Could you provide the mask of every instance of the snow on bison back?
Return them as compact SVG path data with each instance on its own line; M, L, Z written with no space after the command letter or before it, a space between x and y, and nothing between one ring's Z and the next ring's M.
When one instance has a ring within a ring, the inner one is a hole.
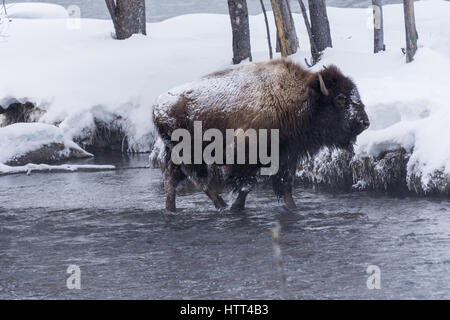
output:
M214 156L220 155L219 160L213 163L197 158L209 147L205 141L196 147L194 142L199 123L201 123L201 133L213 128L225 138L227 131L242 129L246 133L253 129L259 134L261 128L270 131L277 129L279 134L278 141L279 150L275 156L279 157L277 170L270 177L275 194L284 200L289 209L296 208L292 196L292 185L298 160L302 157L314 154L323 146L347 148L351 149L357 136L369 126L369 120L354 82L334 66L325 67L319 72L313 73L290 61L284 59L265 62L251 63L210 74L197 81L175 88L160 96L154 108L153 119L163 144L164 150L160 165L163 173L166 198L166 210L176 211L175 198L177 185L186 178L206 193L218 209L225 209L227 205L220 195L225 187L230 187L237 194L231 206L231 210L243 210L247 196L254 184L259 173L267 164L260 161L241 164L226 158L228 144L215 144ZM178 129L183 129L193 138L188 142L192 147L183 150L182 159L197 159L183 162L174 161L173 155L179 140L172 141L172 134ZM244 135L245 159L249 160L249 152L252 142L249 135ZM236 148L236 135L232 140L235 160L239 155ZM217 142L218 137L214 136L211 140ZM224 146L218 150L217 145Z

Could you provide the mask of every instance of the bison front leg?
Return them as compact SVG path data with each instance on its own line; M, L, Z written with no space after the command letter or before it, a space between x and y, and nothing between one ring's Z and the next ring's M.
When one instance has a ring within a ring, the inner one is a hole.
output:
M253 174L250 178L242 179L240 179L245 181L241 181L238 185L238 186L235 190L236 193L237 191L237 197L234 201L231 207L231 211L241 211L245 209L246 198L253 188L256 183L256 178Z
M291 182L289 186L286 186L286 190L284 192L284 199L286 207L290 210L295 210L297 207L293 198L292 193L292 184Z
M236 212L241 211L245 209L245 205L247 196L249 194L250 190L247 190L243 191L239 191L237 197L233 203L230 209L231 211L235 211Z
M296 161L295 163L285 167L280 168L278 174L272 177L272 183L274 191L278 198L283 198L286 207L290 210L296 210L296 205L292 195L293 184L295 175Z

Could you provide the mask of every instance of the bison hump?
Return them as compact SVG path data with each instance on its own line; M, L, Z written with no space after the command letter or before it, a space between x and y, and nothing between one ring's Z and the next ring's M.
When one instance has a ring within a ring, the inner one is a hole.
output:
M269 111L265 116L273 115L275 110L279 110L282 104L295 100L292 96L301 93L295 80L283 61L278 62L252 63L216 72L206 76L196 81L190 82L170 90L159 97L154 111L155 117L164 117L170 121L174 113L180 115L180 111L191 119L202 119L211 113L220 114L234 114L241 113L245 114L247 119L261 118L260 112L264 110Z

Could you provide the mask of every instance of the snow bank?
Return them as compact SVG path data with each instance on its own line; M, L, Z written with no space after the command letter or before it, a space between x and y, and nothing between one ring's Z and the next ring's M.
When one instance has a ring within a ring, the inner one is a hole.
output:
M85 158L93 156L83 150L76 144L65 136L63 130L57 127L51 125L38 123L17 123L0 129L0 163L12 165L22 165L31 162L48 162L65 160L75 158Z
M5 76L0 78L0 105L5 108L12 102L21 103L30 102L46 112L39 122L59 125L73 139L81 142L88 141L96 129L96 123L100 122L108 126L112 122L120 128L130 151L143 152L150 151L154 141L151 113L155 98L167 89L229 65L231 61L229 40L231 36L228 17L224 15L200 15L180 17L148 26L149 36L135 36L125 41L117 41L111 38L113 27L111 21L82 19L80 29L69 29L65 20L34 20L14 19L10 25L6 42L0 42L0 66ZM197 24L199 20L208 25L206 29Z
M23 19L64 19L68 18L68 14L67 10L63 7L59 5L54 4L44 3L34 2L36 3L14 3L6 5L8 15L10 18Z
M111 39L113 28L111 21L82 19L80 29L69 28L65 19L43 20L12 19L5 41L0 42L0 65L3 75L0 79L0 105L6 108L11 102L32 103L46 113L38 120L43 123L57 124L68 138L87 145L99 126L116 130L126 143L128 150L140 152L150 151L154 141L154 130L151 120L152 106L157 96L169 89L231 64L231 34L229 17L225 15L195 14L173 18L159 23L148 23L148 37L135 36L125 42ZM446 76L450 71L450 19L450 3L439 0L415 2L420 47L414 62L406 65L401 49L405 42L402 5L385 6L385 40L388 51L373 55L373 34L368 26L372 23L371 10L355 9L329 8L334 48L327 50L316 70L327 64L336 64L357 83L372 124L371 128L359 137L356 150L359 159L376 159L386 151L404 149L408 153L407 173L409 178L420 182L425 190L436 182L435 176L450 175L450 93ZM255 61L268 59L265 25L263 15L250 17L253 56ZM295 19L301 50L291 58L302 64L310 56L308 38L301 15L295 14ZM276 39L273 16L269 13L272 39ZM358 178L355 182L365 183Z

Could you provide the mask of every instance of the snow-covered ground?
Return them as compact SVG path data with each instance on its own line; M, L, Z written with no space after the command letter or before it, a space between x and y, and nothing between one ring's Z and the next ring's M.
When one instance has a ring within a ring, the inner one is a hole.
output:
M38 120L43 123L59 125L68 140L84 141L95 129L96 121L118 125L127 137L129 150L141 152L150 151L155 138L151 118L152 105L158 95L174 86L190 81L210 72L229 66L231 62L231 29L228 15L195 14L177 17L158 23L148 23L148 37L136 35L125 41L112 40L113 27L111 21L82 19L79 27L68 19L13 19L0 39L0 106L6 107L13 102L31 102L47 112ZM409 173L420 177L426 186L435 170L450 175L450 94L447 76L450 72L450 3L440 0L416 1L416 14L420 48L413 63L407 65L401 50L405 42L402 5L385 5L385 41L388 51L373 55L373 32L368 26L372 23L371 10L332 8L328 10L331 25L334 48L326 51L321 62L314 69L330 64L336 64L357 83L372 124L371 128L359 137L356 150L359 156L370 155L375 156L383 151L403 148L412 153L408 165ZM253 58L257 61L268 59L265 23L262 15L250 17ZM301 50L291 58L301 64L309 57L309 42L301 15L294 14ZM273 44L275 36L273 15L269 14Z

